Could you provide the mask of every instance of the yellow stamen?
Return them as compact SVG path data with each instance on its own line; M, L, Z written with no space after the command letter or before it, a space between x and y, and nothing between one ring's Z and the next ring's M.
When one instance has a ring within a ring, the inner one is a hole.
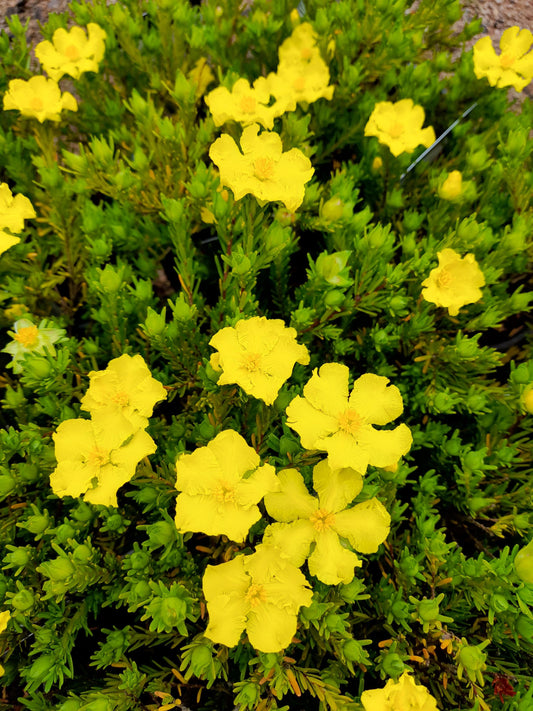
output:
M305 60L309 60L312 56L312 52L311 48L307 47L303 47L301 51L301 58Z
M121 407L126 407L129 403L129 396L127 392L123 391L119 391L111 396L110 400Z
M249 603L251 608L254 608L263 603L267 601L267 596L265 591L262 585L256 584L251 584L245 596L245 600Z
M305 87L305 77L301 76L294 80L293 83L293 88L297 91L303 91Z
M217 488L213 491L213 495L216 500L222 503L233 503L235 500L235 487L227 482L222 481Z
M256 101L251 95L241 97L240 108L245 113L251 113L255 112L256 108Z
M44 105L43 100L39 97L33 97L30 102L30 106L32 110L37 111L42 111L44 107Z
M438 287L443 289L449 287L452 280L450 272L444 269L438 276L436 280Z
M38 328L34 325L29 326L21 328L14 336L14 340L21 344L23 346L30 349L36 346L38 341L38 334L39 336Z
M64 51L64 55L66 56L72 61L79 59L80 55L79 49L74 45L70 44L72 45L67 46Z
M332 513L324 509L319 509L311 515L309 520L314 528L319 532L323 532L329 529L334 525L335 521L335 515Z
M339 428L345 432L353 435L357 433L361 426L363 422L361 416L354 410L349 408L341 413L338 417Z
M95 447L89 454L87 458L87 464L96 467L101 467L109 462L109 452L98 447Z
M500 63L501 67L505 69L509 68L513 65L515 61L515 57L512 53L508 52L507 52L500 54Z
M404 126L399 122L395 122L392 126L389 131L389 135L393 138L399 138L404 132Z
M269 157L260 157L254 161L254 173L255 177L262 181L272 179L274 172L274 161Z

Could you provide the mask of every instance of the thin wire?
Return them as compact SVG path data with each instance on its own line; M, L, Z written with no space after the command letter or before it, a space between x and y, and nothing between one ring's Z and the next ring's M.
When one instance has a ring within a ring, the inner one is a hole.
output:
M463 119L478 105L478 102L474 102L471 106L464 111L461 116L456 119L419 157L410 164L406 170L400 177L400 182L404 179L410 171L414 169L418 163L422 161L459 123Z

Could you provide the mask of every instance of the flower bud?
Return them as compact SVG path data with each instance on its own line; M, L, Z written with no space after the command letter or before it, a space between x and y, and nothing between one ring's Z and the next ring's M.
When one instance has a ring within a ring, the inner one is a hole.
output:
M93 513L90 505L82 501L72 512L72 518L81 523L88 523L93 517Z
M10 475L0 475L0 500L5 498L15 491L16 485L16 480Z
M319 211L320 217L327 222L334 222L341 219L344 211L344 204L338 196L334 196L321 205Z
M260 693L257 685L251 682L246 682L241 688L235 698L235 703L239 705L239 708L256 708L256 704Z
M337 309L341 307L345 300L345 294L339 290L336 289L327 291L324 297L324 302L326 306L332 309Z
M25 589L20 589L11 599L11 604L14 609L20 612L25 612L30 610L33 606L35 601L33 593L29 590Z
M350 639L343 644L342 649L343 654L348 661L359 663L363 663L366 658L366 654L362 646L360 641L354 639Z
M457 661L468 671L474 672L483 670L485 667L485 661L488 655L482 651L479 647L467 644L463 644L458 653L457 657Z
M386 672L389 677L396 678L404 672L405 666L401 658L397 653L393 652L388 652L384 657L382 661L382 669Z
M438 187L438 195L443 199L450 201L455 201L462 195L463 189L462 175L460 171L455 170L448 174L448 175L442 184Z
M108 264L100 273L99 283L102 290L106 293L112 294L118 292L122 286L123 280L122 270L117 270L113 266Z
M164 308L160 314L158 313L150 307L147 308L147 315L144 324L144 330L148 336L159 336L164 332L166 324L166 308Z
M166 547L176 540L176 528L174 524L163 520L150 525L147 528L147 532L149 539L151 548L153 549L164 546Z
M192 650L190 658L190 668L195 676L200 677L208 670L211 665L213 660L211 648L209 646L201 644L197 646Z
M78 544L74 550L72 556L73 561L82 565L87 564L90 560L92 556L92 552L90 547L85 544Z
M144 570L149 566L150 562L150 556L146 551L142 550L138 550L133 552L129 557L130 564L132 570Z
M363 582L358 578L354 578L350 583L342 585L339 590L340 597L346 602L351 603L358 599L361 594L365 591L365 586Z
M75 571L75 566L69 558L60 557L48 561L44 561L41 565L37 567L37 571L47 576L51 580L55 582L61 582L69 578Z
M55 535L56 541L60 544L66 543L69 539L73 539L75 535L75 530L69 523L65 523L58 526L55 530Z
M514 560L514 564L515 572L522 581L528 584L533 584L533 538L528 544L518 551Z

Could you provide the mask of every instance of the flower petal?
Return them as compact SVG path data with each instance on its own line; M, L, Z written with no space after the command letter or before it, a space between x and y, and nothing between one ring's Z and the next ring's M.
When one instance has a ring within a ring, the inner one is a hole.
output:
M313 486L318 495L320 508L335 513L344 509L360 492L363 486L363 482L361 474L351 468L347 468L332 470L327 458L315 466L313 470Z
M297 614L280 607L272 603L263 603L249 611L246 629L250 643L256 649L265 653L274 653L279 652L289 646L296 632L297 624Z
M327 530L317 535L315 548L308 560L309 572L327 585L336 585L340 583L348 583L353 580L355 567L361 566L361 562L356 554L342 546L336 533L332 530Z
M376 552L380 544L386 540L390 530L390 515L378 499L373 498L335 515L334 529L337 533L348 540L356 551L367 554Z
M410 450L412 443L412 436L408 427L404 423L391 430L377 430L372 427L367 427L363 428L358 436L359 445L368 453L368 458L369 464L379 467L387 467L395 464Z
M279 548L281 555L286 558L294 565L298 567L302 566L309 554L310 547L314 537L315 533L311 524L308 519L299 519L290 523L275 523L268 526L263 535L263 543Z
M307 399L297 396L291 402L286 409L287 419L287 425L293 429L300 435L301 441L303 447L310 450L319 448L316 444L318 440L327 437L338 430L338 423L337 418L316 409Z
M280 492L267 494L264 499L265 506L270 516L278 521L285 522L293 521L299 518L307 519L318 507L318 500L309 493L303 479L302 475L295 469L287 469L279 472L278 477L280 485Z
M389 385L389 379L383 376L367 373L356 380L351 394L349 398L349 405L357 411L369 424L386 425L403 413L403 401L399 389L394 385Z
M280 487L279 479L276 475L274 467L268 463L256 469L249 477L240 481L236 486L235 495L236 501L239 506L246 507L256 504L268 493L279 491Z
M209 535L225 535L232 540L238 542L243 542L251 526L262 517L258 506L252 506L246 509L240 507L234 503L218 501L213 497L208 495L196 495L192 496L186 493L180 493L176 500L175 524L180 532L192 531L205 533Z

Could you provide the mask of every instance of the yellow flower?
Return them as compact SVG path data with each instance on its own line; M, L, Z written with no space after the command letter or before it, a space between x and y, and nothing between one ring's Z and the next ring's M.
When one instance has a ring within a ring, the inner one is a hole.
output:
M462 175L460 171L456 170L450 172L442 184L438 187L438 195L445 200L454 201L458 199L463 194L463 186Z
M314 466L313 483L319 498L311 496L308 492L301 474L296 469L285 469L278 474L281 488L280 493L270 493L265 496L265 506L270 516L280 522L266 527L263 542L279 547L290 561L299 568L308 557L309 572L328 585L350 582L354 576L354 567L362 565L357 555L343 546L338 537L346 538L352 547L361 553L374 553L386 538L390 528L390 516L381 503L374 498L349 508L345 508L360 492L363 484L361 475L351 469L332 470L326 460Z
M49 79L43 76L34 76L27 81L16 79L10 81L8 91L4 96L3 105L5 110L19 110L23 116L35 118L42 123L46 120L57 121L61 121L61 111L65 109L77 112L77 103L74 97L68 92L61 93L59 86L53 79Z
M203 95L207 87L215 78L206 58L201 56L197 61L192 69L188 72L188 77L196 86L196 96L199 97Z
M9 610L5 610L2 612L0 612L0 634L6 630L11 614Z
M285 40L279 48L279 63L277 72L268 75L267 80L270 91L276 98L277 102L284 106L286 111L294 111L297 102L311 103L321 98L331 99L335 88L329 85L329 70L316 45L316 34L309 23L302 23L295 28L291 36Z
M252 89L247 79L242 78L238 79L230 92L226 87L219 86L210 92L205 98L206 103L211 111L215 125L219 126L228 121L233 120L245 125L257 123L270 130L273 126L275 117L281 115L284 111L284 107L278 104L269 106L271 94L267 81L264 77L260 77L254 83Z
M90 386L81 401L81 409L89 412L93 415L102 411L111 413L117 423L120 422L124 431L131 427L131 432L147 427L155 403L166 398L166 392L162 384L153 378L142 356L138 355L132 356L126 354L111 360L105 370L89 372Z
M404 672L397 682L390 678L384 688L364 691L361 697L361 703L366 711L438 711L435 698L431 695L426 687L416 684L414 679L408 672Z
M84 500L94 504L117 506L117 490L133 477L139 461L156 450L156 445L150 436L143 430L139 430L132 437L130 430L124 432L111 412L95 414L91 420L79 419L66 420L60 424L53 436L57 466L50 476L50 485L56 495L61 497L68 496L77 497L85 493Z
M240 141L242 153L231 136L223 134L210 146L209 155L219 169L221 182L233 191L236 200L250 193L260 200L271 201L280 201L293 213L303 201L305 191L304 184L310 180L314 172L309 159L296 147L283 153L281 138L277 133L265 131L258 135L259 128L256 123L244 128Z
M259 456L238 433L232 430L225 430L217 435L208 445L197 449L193 453L180 455L176 463L176 489L181 492L177 497L175 521L179 532L197 531L212 535L227 535L232 541L243 542L250 527L262 517L257 504L266 493L277 490L279 486L274 469L269 463L261 466Z
M380 102L376 104L364 129L364 136L376 136L380 143L388 146L391 152L395 157L404 152L411 153L421 144L428 148L435 140L435 133L432 127L422 128L425 118L424 109L418 105L414 105L412 99L404 99L395 103L389 102Z
M475 74L478 79L486 77L491 86L502 87L512 86L519 92L533 80L533 50L528 52L533 42L533 34L527 29L520 30L518 26L514 26L503 31L500 43L501 54L497 55L492 45L492 41L489 36L482 38L474 45L473 52L474 68Z
M284 40L278 49L279 65L300 65L305 66L311 63L314 59L322 57L316 44L316 33L310 23L302 23L295 27L290 37Z
M11 234L21 232L24 228L24 220L37 217L35 211L29 199L21 194L13 195L9 187L6 183L0 183L0 255L11 247L20 242L20 238Z
M389 378L367 373L357 379L350 395L348 389L349 370L344 364L328 363L315 371L303 390L304 397L296 396L287 408L287 424L299 433L303 447L307 449L326 451L331 469L352 468L364 475L368 465L384 467L394 464L410 450L412 437L408 426L402 424L391 430L376 430L373 425L386 425L403 413L402 397L397 387L393 385L387 386Z
M53 344L65 340L65 332L63 329L46 327L47 321L43 319L37 327L28 319L23 318L16 321L13 326L14 330L7 333L14 339L1 351L9 353L13 357L8 367L12 368L14 373L19 373L23 371L22 362L26 354L31 354L44 355L47 351L51 356L55 355L55 348Z
M480 288L485 284L485 279L473 254L468 254L463 258L452 249L446 248L437 253L439 265L431 271L427 279L422 282L422 295L424 299L438 306L448 308L450 316L456 316L462 306L476 302L482 298L482 292Z
M106 32L98 25L94 23L87 24L88 36L82 27L73 27L68 31L63 28L58 29L53 33L52 42L44 41L35 46L35 55L48 75L56 82L66 73L76 79L83 73L89 71L98 72L98 66L104 55L105 47Z
M219 352L213 367L223 372L218 381L219 385L236 383L247 393L271 405L276 398L281 387L290 376L296 361L304 365L309 364L309 354L306 347L296 342L296 329L286 326L282 320L260 317L239 320L235 327L226 327L217 332L208 343Z
M280 105L284 107L284 111L293 111L296 107L296 103L311 103L321 98L332 100L334 88L329 82L330 77L328 68L323 59L319 55L306 65L279 65L277 72L269 74L267 78L269 89Z
M255 553L248 556L240 555L229 562L214 566L207 566L203 579L203 589L209 615L209 623L204 635L215 642L234 648L238 643L242 632L246 630L251 645L263 653L277 653L288 646L296 632L298 611L300 607L311 605L312 593L304 576L298 568L279 555L280 550L259 544Z

